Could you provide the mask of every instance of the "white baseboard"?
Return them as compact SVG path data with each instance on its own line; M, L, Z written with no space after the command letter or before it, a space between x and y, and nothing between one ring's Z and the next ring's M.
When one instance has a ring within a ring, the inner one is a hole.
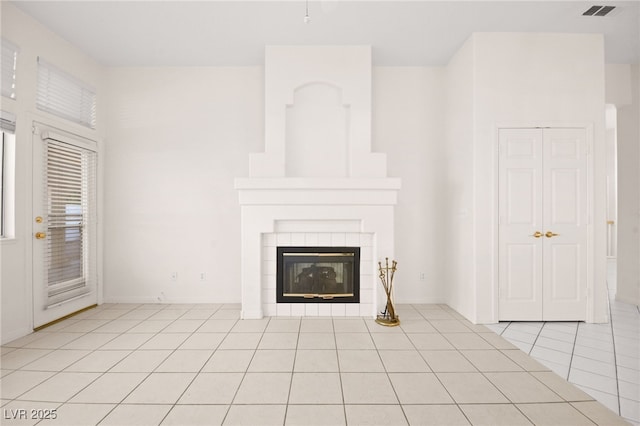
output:
M239 316L243 319L262 319L264 316L263 312L260 308L260 310L242 310Z
M131 304L136 303L141 304L175 304L179 303L204 304L232 304L239 303L239 300L231 301L226 301L202 300L202 298L192 297L185 297L157 299L159 298L141 296L143 297L105 297L103 303L126 303Z
M1 344L3 345L8 343L12 341L25 336L32 333L33 329L28 328L24 328L22 329L16 330L6 333L3 332L2 335Z

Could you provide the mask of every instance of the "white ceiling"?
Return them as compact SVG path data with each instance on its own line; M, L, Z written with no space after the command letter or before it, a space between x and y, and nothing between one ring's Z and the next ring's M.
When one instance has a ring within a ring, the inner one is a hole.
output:
M304 24L305 1L113 1L13 1L15 5L104 65L111 66L202 66L257 65L264 63L264 45L372 45L374 65L404 66L444 65L472 32L538 32L601 33L605 35L606 63L638 63L640 58L640 1L496 1L342 1L309 1L310 24ZM608 17L583 17L581 13L594 4L618 6Z

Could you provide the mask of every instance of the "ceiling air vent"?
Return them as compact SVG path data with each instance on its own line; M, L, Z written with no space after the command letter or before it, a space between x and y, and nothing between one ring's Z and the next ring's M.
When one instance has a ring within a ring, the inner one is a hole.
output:
M615 10L615 6L600 6L594 5L587 10L581 15L586 16L605 16L610 13L614 8Z
M595 13L595 16L605 16L610 13L614 8L615 10L615 6L605 6Z

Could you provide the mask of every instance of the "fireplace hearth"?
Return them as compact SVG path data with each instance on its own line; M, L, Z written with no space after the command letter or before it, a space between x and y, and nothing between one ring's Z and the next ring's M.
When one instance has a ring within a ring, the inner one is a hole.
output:
M360 247L277 247L276 296L277 303L359 303L360 275Z

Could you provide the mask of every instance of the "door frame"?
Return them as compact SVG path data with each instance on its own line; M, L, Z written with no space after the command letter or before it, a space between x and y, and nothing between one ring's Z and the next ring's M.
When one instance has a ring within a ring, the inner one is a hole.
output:
M25 311L29 319L29 330L34 330L34 278L33 274L34 260L33 256L35 225L33 219L36 215L36 207L33 203L33 145L34 129L39 125L52 128L87 139L96 141L96 152L98 156L97 167L97 184L96 211L97 243L96 258L97 280L96 285L97 305L103 304L104 298L103 271L103 224L102 219L103 215L104 173L103 149L104 139L99 130L93 130L78 124L64 120L48 114L37 111L28 111L18 123L23 134L20 140L24 142L26 148L24 152L27 158L29 170L24 173L25 185L29 192L25 198L26 210L29 215L24 228L26 235L24 272L26 280L25 285Z
M606 293L602 292L602 288L596 289L597 283L595 279L596 275L603 275L604 270L597 274L595 237L597 232L606 230L604 226L596 227L595 222L600 216L596 210L595 203L596 190L594 177L595 165L594 127L592 123L580 122L533 121L535 122L512 122L496 123L494 130L494 164L493 173L494 177L493 188L494 194L493 201L493 225L494 229L493 260L493 316L494 322L499 322L499 293L500 289L499 274L499 236L500 232L499 215L499 205L500 201L499 192L500 143L499 136L500 129L562 128L584 129L586 144L586 181L587 228L586 283L586 309L585 318L588 323L609 321L607 315L603 317L596 312L596 296L606 297Z

